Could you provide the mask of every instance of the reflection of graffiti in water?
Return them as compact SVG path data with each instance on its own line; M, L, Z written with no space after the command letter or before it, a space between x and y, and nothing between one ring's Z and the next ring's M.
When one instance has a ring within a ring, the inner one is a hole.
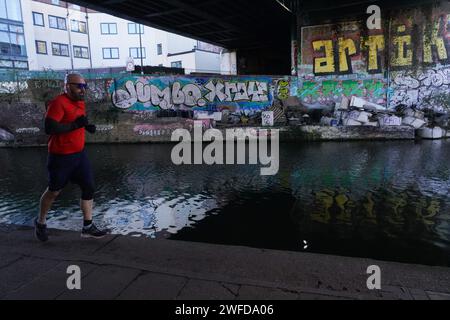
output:
M442 212L441 203L438 199L422 195L418 196L417 193L410 190L406 190L401 192L367 192L364 196L359 199L355 199L348 190L338 190L324 189L314 193L314 199L311 211L305 212L299 206L294 209L299 210L304 214L299 215L304 222L333 225L345 225L350 226L356 231L359 227L370 226L376 226L389 236L395 237L403 233L411 233L420 230L430 232L432 231L431 227L436 225L436 217Z
M332 190L328 189L323 190L315 193L314 204L314 209L311 215L311 220L316 222L323 223L327 224L333 221L337 221L342 222L347 224L351 223L351 216L353 204L350 199L346 194L342 193L339 194Z

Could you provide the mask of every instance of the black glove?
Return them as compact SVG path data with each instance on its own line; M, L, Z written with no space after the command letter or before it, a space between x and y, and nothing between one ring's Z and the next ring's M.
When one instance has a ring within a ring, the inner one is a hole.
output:
M96 131L96 125L90 124L89 124L85 126L86 131L87 131L92 134L94 134Z
M89 124L88 120L86 116L80 116L73 122L75 129L79 129L80 128L85 127Z

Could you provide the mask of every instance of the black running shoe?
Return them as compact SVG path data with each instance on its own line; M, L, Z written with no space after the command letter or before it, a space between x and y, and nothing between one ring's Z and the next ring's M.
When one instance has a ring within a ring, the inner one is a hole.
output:
M108 234L108 231L106 230L102 230L98 229L93 223L89 226L85 227L84 226L81 233L81 237L84 238L94 238L98 239L102 238Z
M49 241L48 240L48 235L47 228L46 224L41 224L39 223L37 217L34 222L35 228L35 237L39 240L43 242Z

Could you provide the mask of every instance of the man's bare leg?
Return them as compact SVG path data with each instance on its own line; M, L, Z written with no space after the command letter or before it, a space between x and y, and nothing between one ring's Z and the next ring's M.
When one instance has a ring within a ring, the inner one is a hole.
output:
M54 202L60 193L62 191L51 192L47 187L47 189L43 194L40 200L40 211L38 221L41 224L46 224L46 219L47 215L51 208Z
M81 200L80 203L80 205L83 215L85 221L92 221L93 207L93 200Z

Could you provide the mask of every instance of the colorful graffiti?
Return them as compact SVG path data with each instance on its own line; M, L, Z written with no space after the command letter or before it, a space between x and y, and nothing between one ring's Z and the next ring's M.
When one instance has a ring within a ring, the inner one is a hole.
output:
M361 31L361 25L357 22L332 25L315 26L302 28L302 34L300 74L321 76L332 75L361 74L372 74L381 72L384 54L385 44L382 30L374 31L367 31L368 35L362 36Z
M129 111L152 111L176 108L214 111L219 107L229 106L241 109L255 109L260 110L270 106L273 101L274 94L272 89L274 79L267 77L253 77L221 78L169 77L140 77L136 76L117 79L112 82L109 91L111 95L113 105L117 108Z
M298 96L302 103L311 108L326 106L334 106L336 102L340 102L343 96L349 97L354 95L355 96L361 97L371 102L383 105L386 103L386 97L387 85L385 79L370 79L366 80L314 80L304 81L298 92Z
M301 73L312 73L317 76L352 74L371 74L382 73L386 68L384 61L389 49L389 63L391 68L399 70L410 68L415 64L424 65L450 63L450 28L448 22L450 18L450 14L444 13L434 13L431 21L406 19L403 16L393 20L390 41L388 44L383 30L374 31L370 30L364 30L359 22L348 23L337 25L333 25L306 27L302 29L302 68ZM415 15L413 10L409 15Z
M282 79L278 81L278 88L277 93L278 99L284 100L289 98L290 94L290 83L288 79Z
M298 97L309 107L331 107L343 97L357 96L374 103L392 108L400 104L422 106L434 104L433 100L435 96L449 95L450 41L450 4L443 3L439 6L421 7L391 12L390 30L368 30L364 21L304 27L302 30Z

